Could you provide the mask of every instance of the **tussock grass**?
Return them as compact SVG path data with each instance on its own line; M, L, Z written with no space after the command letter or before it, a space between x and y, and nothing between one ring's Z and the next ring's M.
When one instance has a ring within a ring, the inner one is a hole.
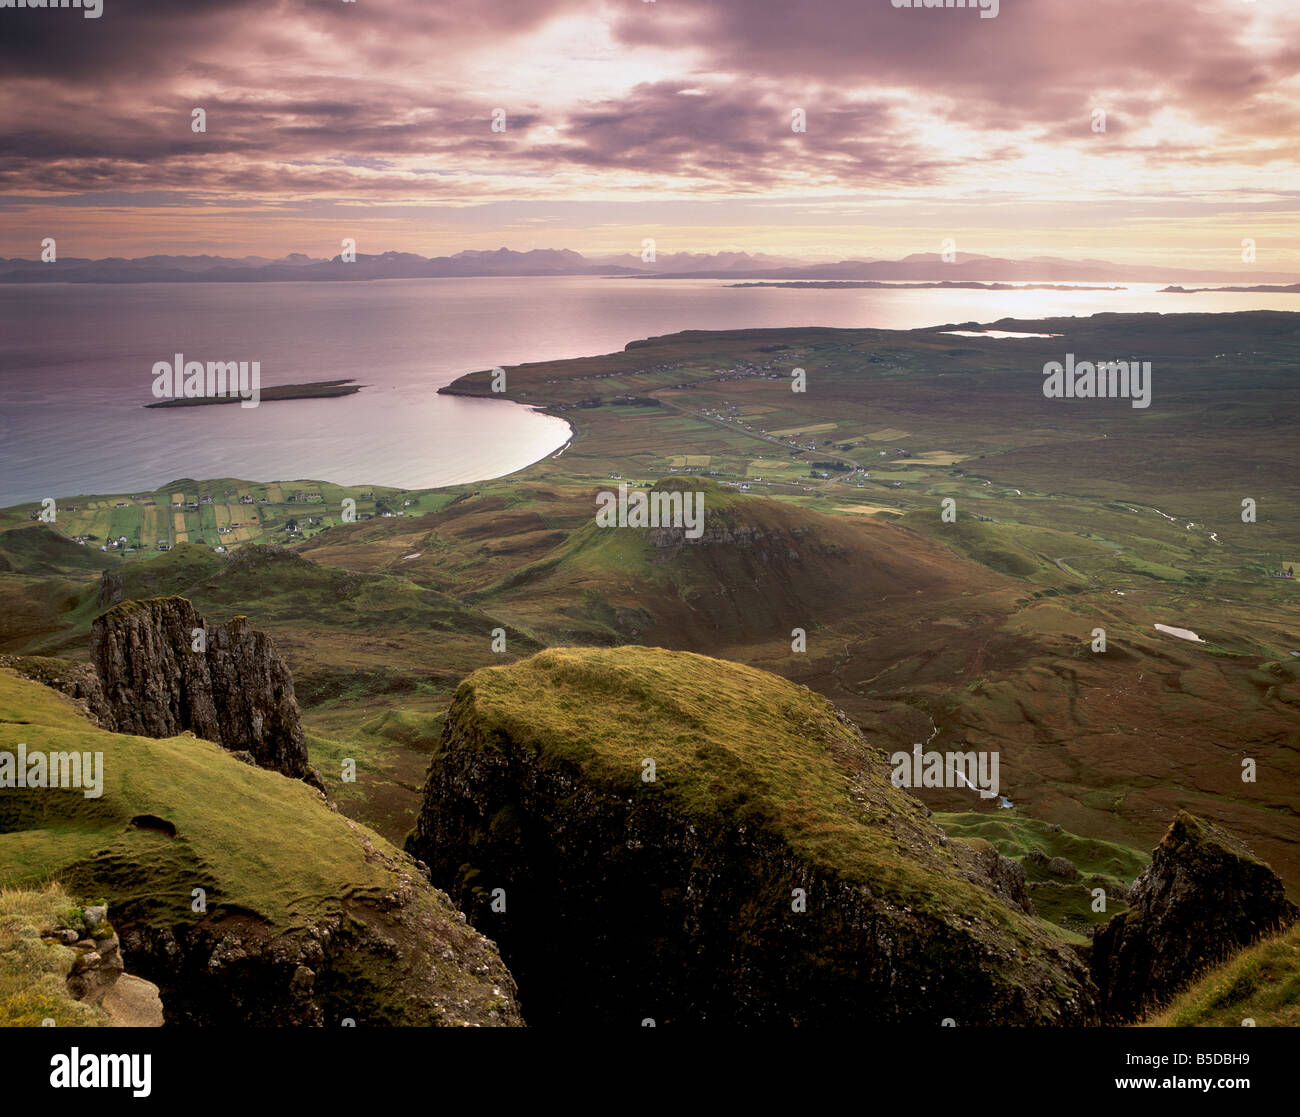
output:
M1243 951L1230 961L1208 973L1181 994L1164 1010L1145 1022L1146 1026L1196 1027L1239 1027L1246 1018L1254 1020L1256 1026L1300 1027L1300 923L1290 930L1262 941Z
M56 882L32 889L0 887L0 1027L39 1027L49 1018L58 1026L87 1027L108 1026L108 1016L100 1010L76 1001L67 989L66 980L74 961L73 952L60 945L48 945L41 940L40 932L59 922L76 906L61 884Z

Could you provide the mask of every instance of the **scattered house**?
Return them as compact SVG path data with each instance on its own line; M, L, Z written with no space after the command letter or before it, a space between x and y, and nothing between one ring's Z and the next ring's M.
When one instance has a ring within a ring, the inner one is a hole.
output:
M124 508L129 506L129 503L124 501L120 501L115 503L114 508Z
M225 546L220 546L220 545L214 548L214 552L219 554L226 553L227 550Z
M157 549L161 552L169 551L173 548L170 542L163 540L158 541Z

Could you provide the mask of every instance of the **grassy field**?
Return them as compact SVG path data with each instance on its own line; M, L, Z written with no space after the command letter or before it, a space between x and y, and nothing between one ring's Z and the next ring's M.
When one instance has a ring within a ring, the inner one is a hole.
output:
M286 543L309 538L344 522L344 499L351 499L356 522L390 513L393 518L437 510L455 498L445 491L411 491L380 486L342 486L316 481L258 484L226 478L178 486L174 483L155 492L67 497L58 501L56 521L50 527L70 539L84 539L86 548L102 555L129 557L128 561L146 560L178 544L188 542L229 549L248 543ZM0 511L0 532L30 521L36 506L23 505ZM125 535L126 545L115 545Z
M1110 917L1128 907L1122 896L1128 885L1151 861L1148 854L1113 843L1077 836L1054 824L1026 817L1013 810L992 815L978 812L935 812L934 819L950 836L989 841L1003 855L1015 859L1025 867L1030 895L1037 912L1048 920L1080 933L1106 922ZM1098 911L1093 892L1099 887L1105 894L1105 905Z

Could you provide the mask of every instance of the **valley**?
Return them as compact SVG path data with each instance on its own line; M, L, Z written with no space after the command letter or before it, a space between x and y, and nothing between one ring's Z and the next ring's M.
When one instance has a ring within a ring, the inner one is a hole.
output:
M951 838L990 845L1024 865L1036 910L1073 943L1125 906L1123 893L1182 809L1235 834L1300 896L1300 592L1286 570L1300 549L1296 362L1300 355L1300 315L1262 312L1232 315L1123 315L970 323L913 331L810 329L693 332L639 341L604 356L507 368L505 398L566 419L575 434L562 450L509 477L437 490L337 486L322 480L175 479L153 493L60 495L52 525L29 503L0 512L0 654L21 675L87 657L92 620L117 601L180 594L215 624L241 616L271 636L292 670L310 758L342 812L399 847L412 831L453 695L472 671L514 664L548 648L648 646L711 657L768 671L831 700L879 750L975 751L999 758L1000 799L963 786L909 788ZM1044 398L1041 368L1069 353L1136 355L1152 363L1153 404ZM601 528L598 496L626 486L702 497L703 530ZM447 391L496 399L487 370L460 378ZM1036 337L956 337L945 331L980 327ZM1091 905L1098 881L1115 899L1104 914ZM116 535L129 544L101 551L94 538ZM581 705L547 708L554 725Z

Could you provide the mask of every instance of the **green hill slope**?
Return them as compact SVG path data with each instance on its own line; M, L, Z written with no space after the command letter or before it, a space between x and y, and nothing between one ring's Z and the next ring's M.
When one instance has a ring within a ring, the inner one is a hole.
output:
M1239 1027L1248 1019L1256 1026L1300 1027L1300 923L1286 932L1260 942L1202 978L1178 997L1170 1006L1146 1023L1155 1026L1190 1027Z
M215 744L186 736L159 740L108 733L89 725L61 695L0 670L0 751L76 751L102 754L103 795L87 798L81 789L8 788L0 796L0 885L25 887L56 877L73 892L107 897L130 969L159 985L170 1020L236 1023L320 1023L345 1017L394 1024L516 1022L512 982L491 944L465 926L446 896L429 887L409 860L381 838L333 811L305 784L241 763Z

